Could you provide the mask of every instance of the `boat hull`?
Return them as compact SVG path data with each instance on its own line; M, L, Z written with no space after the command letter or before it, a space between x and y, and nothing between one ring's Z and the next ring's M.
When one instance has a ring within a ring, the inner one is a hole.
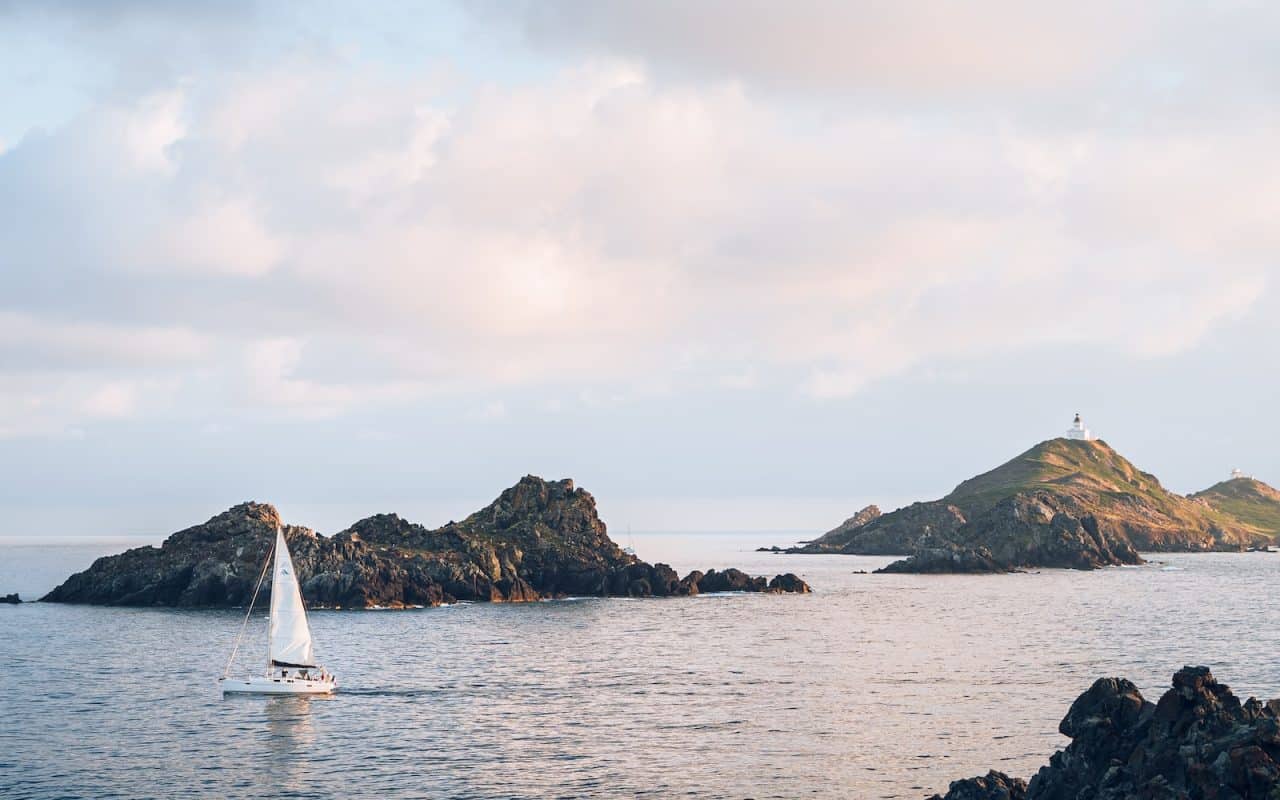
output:
M334 681L324 681L296 678L280 678L253 677L245 679L236 679L226 678L218 681L223 694L262 694L285 695L325 695L333 693L337 687Z

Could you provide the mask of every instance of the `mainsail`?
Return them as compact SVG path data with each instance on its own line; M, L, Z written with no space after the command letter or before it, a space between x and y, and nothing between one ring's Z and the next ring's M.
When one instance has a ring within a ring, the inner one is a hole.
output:
M309 667L315 666L312 641L300 588L282 529L278 527L277 531L270 603L269 656L272 666Z

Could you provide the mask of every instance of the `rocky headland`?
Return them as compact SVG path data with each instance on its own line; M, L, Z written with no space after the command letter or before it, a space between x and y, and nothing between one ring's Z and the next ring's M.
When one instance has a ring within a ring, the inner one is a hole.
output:
M1139 552L1237 551L1272 544L1280 532L1280 492L1251 478L1236 478L1187 497L1166 490L1154 475L1140 470L1103 441L1059 438L1045 441L993 470L965 481L940 500L916 503L886 514L871 505L816 540L780 552L909 556L884 568L883 572L1005 572L1037 567L1095 568L1110 565L1143 563Z
M984 776L953 782L945 795L933 795L930 800L1119 800L1130 798L1150 800L1272 800L1280 795L1280 700L1240 702L1226 685L1218 683L1207 667L1185 667L1173 676L1172 687L1154 704L1146 700L1132 683L1122 678L1101 678L1074 702L1060 724L1059 732L1073 740L1066 748L1054 754L1029 782L994 771Z
M328 538L302 526L283 526L306 601L313 607L344 608L430 606L460 601L521 602L569 596L666 597L725 591L799 593L810 591L804 581L790 573L769 580L733 569L694 571L681 578L667 564L649 564L623 552L609 537L591 495L568 480L549 481L527 475L489 505L464 519L433 530L388 513L371 516ZM42 601L133 606L237 607L249 604L281 517L272 505L251 502L238 505L200 525L170 535L160 547L143 547L98 559L89 569L73 575L44 597ZM262 594L269 595L269 575Z
M22 601L17 593L7 594L0 598L0 604L14 604L14 605L22 603Z

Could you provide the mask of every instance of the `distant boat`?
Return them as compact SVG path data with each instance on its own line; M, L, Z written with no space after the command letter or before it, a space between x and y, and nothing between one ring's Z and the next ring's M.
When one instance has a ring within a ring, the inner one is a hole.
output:
M634 542L630 524L628 527L628 545L622 548L622 552L626 555L631 556L635 556L636 552L634 548Z
M219 683L223 693L288 694L331 694L336 688L336 679L316 663L306 611L287 544L281 527L277 525L271 588L267 667L263 675L249 675L242 679L232 679L229 675L273 553L269 552L239 635Z

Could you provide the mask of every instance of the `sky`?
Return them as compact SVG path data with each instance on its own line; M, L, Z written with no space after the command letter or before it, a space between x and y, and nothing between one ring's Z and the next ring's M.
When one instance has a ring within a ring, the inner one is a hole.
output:
M786 2L586 2L163 3L138 0L48 3L0 0L0 535L144 535L179 530L248 498L277 504L289 521L331 532L372 513L394 511L432 527L468 515L526 474L571 478L594 495L611 530L826 530L873 501L886 509L935 496L1066 428L1075 412L1119 451L1181 493L1207 487L1235 468L1280 484L1277 356L1280 241L1280 5L1261 3Z

